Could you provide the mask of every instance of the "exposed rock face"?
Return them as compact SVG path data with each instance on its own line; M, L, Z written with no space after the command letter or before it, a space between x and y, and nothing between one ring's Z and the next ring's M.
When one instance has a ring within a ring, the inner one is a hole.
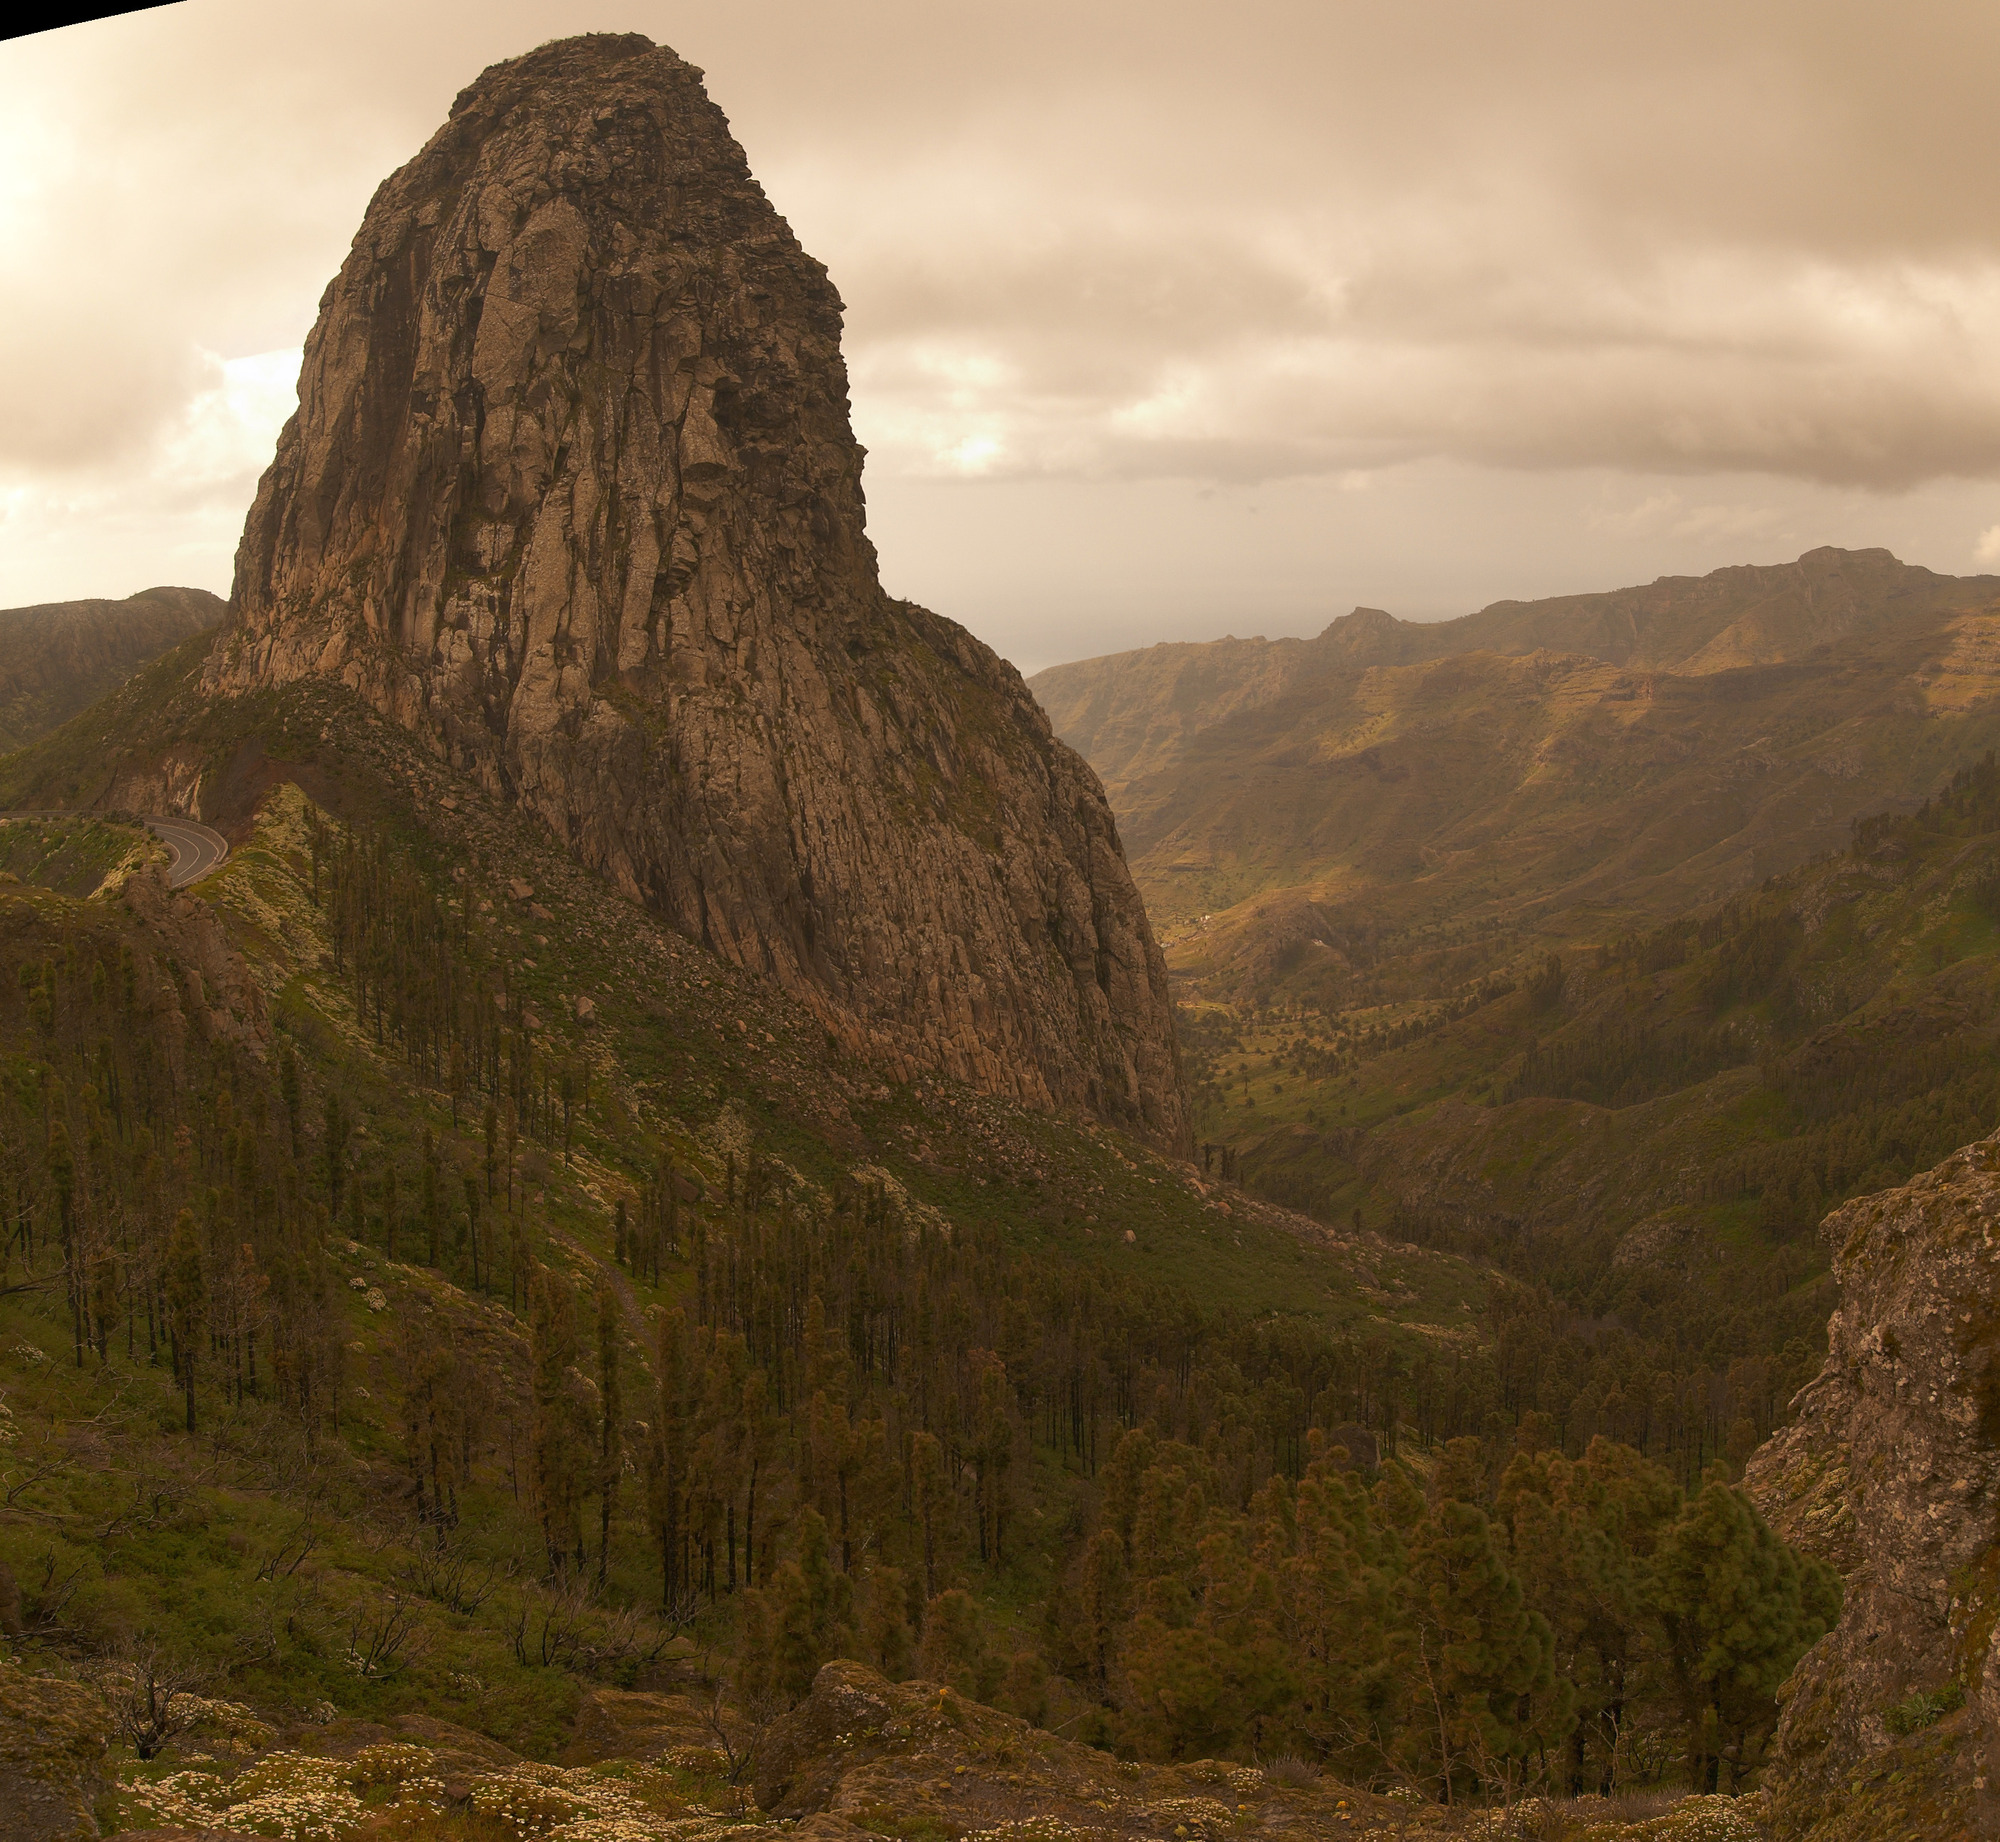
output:
M789 1833L832 1842L869 1833L962 1835L1009 1828L1134 1842L1171 1835L1193 1838L1245 1833L1292 1842L1395 1834L1408 1825L1408 1809L1327 1778L1305 1787L1268 1778L1257 1768L1213 1760L1142 1766L1046 1732L930 1681L890 1682L858 1662L838 1661L823 1665L806 1700L761 1731L754 1752L755 1799L766 1812L798 1823Z
M305 350L300 406L262 483L239 550L231 629L208 671L211 691L249 690L317 673L340 677L498 792L538 813L588 863L733 960L771 975L817 1008L832 1031L903 1070L933 1068L1038 1106L1084 1105L1176 1145L1187 1135L1164 971L1096 778L1053 734L1015 671L955 625L883 594L865 527L833 286L764 198L695 69L643 37L566 40L490 70L460 96L444 129L377 193Z
M100 1834L92 1809L110 1733L110 1721L100 1698L77 1684L0 1669L0 1837L6 1842L89 1842Z
M1745 1479L1776 1531L1842 1569L1848 1591L1839 1624L1803 1659L1790 1684L1768 1784L1779 1834L1823 1838L2000 1835L2000 1330L2000 1135L1975 1145L1903 1187L1845 1205L1822 1224L1842 1291L1823 1371L1802 1397L1799 1418L1753 1457Z

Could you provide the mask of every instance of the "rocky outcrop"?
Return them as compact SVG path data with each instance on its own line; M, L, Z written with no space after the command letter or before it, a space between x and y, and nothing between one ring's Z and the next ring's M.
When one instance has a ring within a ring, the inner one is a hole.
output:
M1470 1842L1762 1842L1742 1800L1695 1796L1636 1823L1608 1801L1585 1798L1560 1806L1529 1798L1506 1810L1448 1811L1402 1794L1385 1797L1319 1774L1302 1759L1280 1755L1265 1766L1207 1758L1165 1765L1120 1759L923 1681L891 1682L860 1663L837 1661L822 1666L806 1699L761 1731L753 1758L756 1802L777 1821L765 1833L736 1831L742 1842L855 1842L867 1836L946 1836L974 1842L1221 1842L1252 1835L1266 1842L1400 1842L1448 1834Z
M2000 1835L2000 1376L2000 1134L1897 1189L1845 1205L1822 1224L1842 1293L1822 1374L1801 1394L1796 1419L1752 1458L1745 1481L1778 1534L1842 1569L1847 1594L1839 1624L1806 1655L1790 1682L1767 1786L1779 1835L1854 1842L1867 1837Z
M207 1040L232 1039L261 1054L268 1037L268 1009L263 990L241 955L233 948L213 907L189 892L170 889L160 866L148 865L127 878L120 893L124 905L166 949L159 967L176 971L181 982L176 1010L163 1000L155 1010L154 1028L177 1052L182 1031L191 1026Z
M1218 1839L1247 1832L1300 1842L1373 1836L1384 1842L1408 1826L1408 1809L1327 1778L1302 1784L1241 1764L1206 1759L1175 1765L1142 1765L1057 1736L928 1681L891 1682L862 1664L840 1660L823 1665L806 1700L761 1731L754 1754L755 1799L761 1808L828 1842L852 1833L1002 1836L1019 1832L1057 1837Z
M102 1782L102 1764L110 1736L110 1719L100 1697L75 1683L26 1675L17 1668L0 1668L0 1837L6 1842L93 1842L100 1832L91 1807Z
M561 1760L567 1766L591 1765L610 1759L658 1760L678 1748L712 1749L716 1738L707 1716L710 1711L687 1693L666 1693L596 1688L584 1695L576 1714L572 1740Z
M473 1786L482 1780L512 1771L520 1762L517 1754L489 1737L430 1715L405 1713L383 1723L343 1717L325 1725L300 1725L295 1736L315 1756L348 1761L385 1744L424 1748L421 1771L435 1782L447 1804L463 1804Z
M838 295L761 193L694 67L638 36L563 41L489 70L460 96L445 127L377 193L305 349L299 404L260 488L239 550L231 626L207 670L211 692L249 691L320 673L343 680L493 790L540 815L581 859L735 962L768 974L814 1007L837 1037L906 1073L930 1068L1040 1107L1082 1105L1176 1145L1187 1136L1164 970L1095 776L1052 732L1015 671L956 625L883 593L864 528L860 451L849 430Z

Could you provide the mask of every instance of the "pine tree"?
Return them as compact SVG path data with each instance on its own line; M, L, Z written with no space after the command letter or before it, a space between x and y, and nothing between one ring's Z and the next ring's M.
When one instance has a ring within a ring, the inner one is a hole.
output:
M1780 1544L1748 1499L1725 1483L1719 1465L1662 1539L1652 1570L1651 1599L1664 1636L1670 1680L1681 1712L1690 1789L1715 1791L1726 1764L1733 1790L1756 1767L1777 1719L1776 1692L1805 1648L1823 1634L1838 1611L1839 1586L1830 1569Z
M1436 1785L1441 1802L1484 1784L1509 1795L1519 1788L1531 1750L1564 1738L1569 1720L1567 1685L1557 1686L1553 1671L1553 1637L1546 1619L1526 1606L1519 1582L1508 1568L1484 1513L1473 1505L1449 1500L1440 1504L1415 1533L1401 1596L1410 1631L1409 1714L1401 1736L1401 1752L1413 1771Z
M919 1678L947 1686L970 1699L982 1699L990 1690L987 1682L988 1664L979 1606L963 1589L951 1589L934 1597L927 1605L915 1665Z
M600 1441L598 1482L600 1497L600 1538L597 1566L597 1585L601 1591L606 1584L612 1524L623 1467L622 1436L622 1396L619 1372L617 1300L609 1284L599 1286L597 1297L597 1349L600 1391ZM468 1178L468 1191L476 1206L477 1186Z
M860 1595L858 1643L864 1659L889 1680L901 1681L911 1672L912 1638L908 1613L909 1578L902 1570L888 1566L876 1566L867 1571Z
M844 1407L821 1392L814 1394L808 1412L808 1443L812 1477L820 1496L822 1513L831 1515L838 1538L842 1572L852 1572L852 1535L850 1521L850 1488L862 1454Z
M83 1276L76 1227L76 1164L67 1123L57 1117L49 1129L47 1148L47 1171L57 1198L60 1244L64 1260L64 1274L71 1314L76 1367L83 1367Z
M1661 1531L1680 1510L1680 1493L1663 1470L1600 1436L1578 1464L1553 1451L1515 1457L1501 1481L1498 1512L1508 1532L1511 1559L1530 1604L1551 1621L1557 1672L1578 1691L1565 1777L1571 1795L1615 1790L1620 1744L1646 1669L1647 1562Z
M353 1128L352 1116L339 1090L329 1089L324 1102L322 1147L329 1214L337 1218L340 1211L346 1177L346 1151Z
M1292 1720L1315 1752L1362 1777L1386 1753L1399 1716L1399 1680L1405 1649L1397 1625L1393 1585L1403 1557L1395 1530L1374 1523L1368 1493L1358 1480L1317 1454L1293 1493L1282 1479L1274 1479L1257 1506L1259 1552L1272 1571L1297 1686Z
M536 1270L530 1282L532 1387L534 1412L533 1443L537 1497L549 1575L556 1578L582 1559L581 1506L585 1488L585 1455L592 1445L589 1419L578 1398L576 1364L580 1355L573 1291L562 1278L545 1268Z
M775 1450L779 1420L770 1405L767 1379L762 1369L755 1369L744 1380L740 1419L741 1453L745 1472L744 1583L753 1586L761 1576L765 1561L757 1546L759 1493Z
M295 1046L287 1036L280 1042L279 1061L281 1095L287 1118L290 1156L296 1164L301 1156L302 1118L302 1088L299 1064Z
M988 1353L979 1364L973 1461L975 1470L975 1500L979 1529L980 1560L996 1566L1004 1559L1004 1538L1012 1500L1015 1435L1011 1394L1004 1364Z
M769 1607L772 1661L769 1674L772 1690L786 1707L795 1704L807 1694L821 1665L840 1652L849 1637L846 1627L851 1598L847 1581L832 1565L830 1541L824 1520L810 1506L801 1510L796 1527L795 1555L780 1566L764 1599Z
M1151 1756L1171 1758L1211 1756L1238 1749L1267 1750L1267 1728L1274 1728L1297 1695L1291 1657L1280 1628L1280 1603L1269 1573L1243 1550L1241 1523L1201 1537L1188 1592L1165 1614L1150 1607L1169 1603L1156 1594L1134 1621L1120 1652L1125 1736ZM1185 1605L1185 1622L1169 1621Z
M167 1249L166 1292L167 1310L177 1375L184 1391L186 1431L192 1434L196 1426L195 1391L196 1367L206 1328L206 1305L202 1238L192 1210L183 1208L175 1220Z
M740 1705L756 1720L765 1721L787 1710L792 1700L780 1686L775 1618L769 1594L762 1590L752 1590L744 1595L738 1634L732 1682Z
M481 1216L481 1196L478 1179L468 1172L463 1181L471 1262L472 1287L476 1291L483 1290L481 1249L482 1243Z
M947 1512L949 1501L949 1484L945 1474L943 1447L937 1438L927 1432L917 1432L910 1436L908 1461L909 1493L920 1542L923 1583L926 1601L936 1596L938 1577L948 1552Z
M677 1607L684 1585L685 1501L688 1484L687 1333L685 1314L677 1307L659 1318L655 1358L655 1425L649 1460L648 1509L661 1559L662 1603L671 1612Z
M385 1161L382 1190L382 1203L385 1255L391 1262L397 1258L397 1234L400 1216L397 1169L393 1158Z
M1078 1566L1074 1601L1076 1622L1064 1624L1079 1650L1086 1677L1101 1693L1108 1689L1117 1641L1129 1615L1131 1592L1124 1546L1114 1529L1101 1528L1089 1537Z
M424 1134L420 1181L420 1206L425 1226L426 1248L425 1263L435 1270L442 1265L442 1205L438 1153L432 1131L427 1127Z

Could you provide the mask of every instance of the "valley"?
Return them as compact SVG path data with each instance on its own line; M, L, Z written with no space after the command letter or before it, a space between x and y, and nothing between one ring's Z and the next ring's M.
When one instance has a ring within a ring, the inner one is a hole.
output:
M1602 1429L1652 1450L1662 1434L1691 1477L1717 1451L1740 1463L1814 1369L1832 1292L1810 1230L1829 1206L1923 1170L1996 1121L1993 874L2000 832L1992 802L1994 580L1938 578L1880 553L1812 552L1795 564L1544 604L1505 604L1429 629L1359 610L1314 641L1165 648L1046 672L1036 682L1067 734L1099 748L1176 983L1205 1162L1316 1216L1487 1259L1552 1292L1566 1327L1545 1331L1516 1386L1574 1442Z
M1171 647L1021 677L961 626L883 591L866 525L835 291L770 203L693 65L636 34L566 38L487 69L373 199L306 346L299 401L249 511L225 620L195 596L63 721L44 698L0 776L0 831L0 1835L290 1842L1212 1842L1252 1835L1547 1842L1864 1842L1970 1823L1991 1688L1994 1319L1983 1298L2000 1062L2000 582L1937 577L1871 550L1409 626L1363 609L1312 641ZM212 862L136 820L183 821Z
M1508 604L1429 629L1359 610L1314 641L1159 648L1041 674L1060 733L1097 750L1176 984L1201 1165L1317 1219L1490 1263L1520 1280L1536 1307L1494 1311L1493 1371L1511 1415L1545 1415L1554 1441L1572 1453L1605 1436L1661 1457L1685 1479L1786 1448L1837 1302L1838 1205L1887 1191L1990 1135L2000 1114L2000 785L1989 653L2000 616L1992 578L1940 579L1876 553L1813 552L1790 565L1538 606ZM1914 1808L1892 1796L1847 1829L1819 1804L1827 1834L1895 1834ZM1762 1461L1758 1500L1782 1519L1802 1482ZM1788 1523L1822 1557L1853 1569L1854 1546ZM1943 1792L1936 1745L1917 1774L1927 1798Z

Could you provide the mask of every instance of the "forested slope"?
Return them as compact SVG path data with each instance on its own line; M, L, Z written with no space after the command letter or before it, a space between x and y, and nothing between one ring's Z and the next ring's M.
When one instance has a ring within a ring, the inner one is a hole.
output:
M20 883L0 891L0 1148L8 1196L1 1536L28 1660L120 1681L180 1669L262 1719L301 1707L375 1721L420 1710L546 1756L603 1687L723 1692L723 1727L739 1741L802 1696L826 1656L921 1674L1144 1757L1302 1753L1329 1769L1431 1799L1660 1780L1729 1784L1756 1769L1785 1667L1832 1611L1829 1581L1779 1547L1720 1474L1688 1491L1631 1449L1563 1456L1548 1421L1515 1413L1489 1354L1495 1329L1544 1307L1486 1263L1287 1219L1132 1142L930 1080L899 1086L838 1049L798 1006L664 929L332 686L224 702L196 695L197 644L4 771L10 804L128 788L143 756L234 836L231 862L195 892L171 897L144 873L92 900ZM1734 1567L1769 1606L1749 1654L1715 1651L1694 1581ZM1607 1655L1550 1552L1603 1552L1635 1650ZM1459 1615L1501 1621L1442 1684L1421 1661ZM1754 1686L1716 1727L1704 1700L1724 1667Z
M1395 1000L1330 1015L1301 1008L1197 1012L1202 1117L1213 1159L1264 1192L1332 1220L1373 1222L1397 1238L1489 1258L1562 1301L1560 1310L1502 1333L1497 1354L1512 1402L1552 1414L1570 1446L1601 1432L1651 1448L1677 1424L1738 1459L1783 1418L1787 1398L1815 1369L1831 1293L1812 1230L1827 1209L1925 1170L2000 1120L2000 1007L1994 979L2000 940L2000 772L1986 755L1915 814L1881 815L1856 827L1851 846L1756 890L1660 926L1521 958L1427 997L1409 959L1384 952L1383 978L1408 980Z

